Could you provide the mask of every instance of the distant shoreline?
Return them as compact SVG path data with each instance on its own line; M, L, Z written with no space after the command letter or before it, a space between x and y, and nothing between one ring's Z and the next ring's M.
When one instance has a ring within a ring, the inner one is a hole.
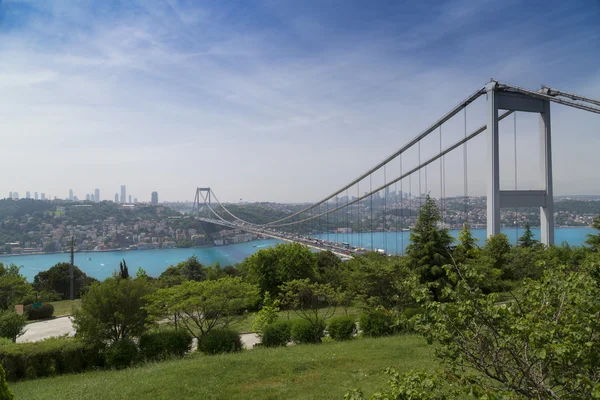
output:
M235 244L241 244L239 243L230 243L232 244L220 245L207 245L184 247L161 248L143 249L121 249L99 250L94 250L74 251L75 254L92 253L109 253L113 252L148 251L164 250L187 249L198 249L216 247L222 247ZM63 251L59 252L43 252L12 254L0 254L0 257L9 257L30 256L60 254L70 254L70 251ZM268 239L253 239L253 240L241 243L249 243L253 241L266 240Z

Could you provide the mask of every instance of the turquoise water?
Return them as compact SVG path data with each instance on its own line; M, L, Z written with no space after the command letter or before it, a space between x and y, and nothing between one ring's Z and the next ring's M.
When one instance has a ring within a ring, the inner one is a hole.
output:
M75 263L82 271L91 276L101 280L111 275L113 271L118 270L120 261L125 259L129 268L132 276L140 265L151 276L158 276L169 266L185 260L195 254L202 264L211 265L217 262L222 266L231 265L238 263L261 248L272 246L280 241L273 240L260 240L232 245L201 248L192 248L120 251L102 252L75 252ZM0 257L0 263L14 263L24 267L21 271L31 282L38 272L45 270L59 262L69 262L71 256L67 253L60 253L56 254L30 255Z
M157 276L169 266L184 260L193 255L197 256L202 264L211 265L217 262L222 266L231 265L238 263L261 248L272 246L280 242L276 240L262 240L252 242L223 246L203 248L170 249L135 251L96 252L75 253L75 264L87 274L101 280L111 275L118 267L120 260L125 259L132 274L136 271L138 266L143 267L150 276ZM328 234L315 235L323 239L340 242L347 242L352 245L371 249L371 240L375 249L383 248L389 253L401 252L409 244L409 232L372 232L374 233ZM15 256L0 257L0 263L14 263L23 267L22 272L31 282L38 272L45 270L57 263L69 261L69 254L65 253L55 254ZM559 244L564 241L572 245L582 245L586 239L586 235L595 232L592 228L556 228L555 233L555 242ZM513 243L524 230L504 229L501 232L507 234ZM483 244L486 234L485 229L473 229L473 236L479 239L479 243ZM532 229L534 235L539 238L539 229ZM450 233L456 238L459 231L455 230Z
M315 235L318 238L338 242L346 242L354 246L370 249L384 249L391 254L403 253L406 247L409 243L410 232L363 232L365 233L336 234L332 233ZM566 242L574 246L583 245L588 234L596 234L597 232L593 228L585 227L571 227L567 228L555 228L555 244ZM523 228L518 229L512 228L505 228L500 231L508 236L510 241L514 244L523 233ZM483 246L486 236L486 229L472 229L473 236L479 240L478 244ZM532 232L537 239L539 239L540 233L539 228L531 228ZM450 233L456 239L460 230L451 230Z

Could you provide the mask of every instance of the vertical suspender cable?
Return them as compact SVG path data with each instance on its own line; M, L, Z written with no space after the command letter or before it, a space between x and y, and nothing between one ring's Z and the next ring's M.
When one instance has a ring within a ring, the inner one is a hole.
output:
M400 203L400 209L402 222L401 226L405 225L404 224L403 211L403 194L404 196L403 189L403 180L401 180L400 183L400 190L401 194ZM404 253L404 233L402 230L401 235L401 251L403 255ZM400 176L402 176L402 155L400 155Z
M513 127L514 149L514 170L515 188L515 192L518 188L517 179L517 138L516 115L516 110L513 114ZM515 218L516 240L515 244L518 240L519 229L518 222L518 208L515 208Z
M421 169L422 171L421 167L418 172L418 177L419 179L418 188L419 206L421 206L422 199L421 184ZM421 159L420 140L418 143L418 164L420 167L421 163Z
M339 214L338 205L338 197L336 194L336 210L337 210L334 215L334 219L335 235L335 242L338 243L339 243L338 235L339 233L338 218Z
M373 245L374 244L373 237L373 194L370 195L370 231L371 251L373 251L374 250ZM369 192L371 193L372 191L372 174L370 174L370 187Z
M386 217L387 205L387 193L389 192L389 188L386 187L383 191L384 193L384 200L383 221L383 248L387 253L387 229L386 231L387 223ZM386 164L384 164L384 169L383 167L384 175L384 187L387 183L386 170Z
M346 197L347 205L345 209L346 219L346 240L344 240L348 243L350 243L349 236L349 216L351 208L348 206L349 200L350 202L348 189L346 189Z
M409 222L409 230L411 226L410 226L412 214L412 181L411 183L412 178L412 174L410 175L409 176L409 214L408 218Z
M468 164L467 145L467 141L463 145L463 159L464 181L464 195L463 199L464 203L464 209L465 217L467 225L469 224L468 199ZM467 136L467 106L464 106L464 131L465 139Z
M357 203L357 214L358 224L359 242L358 247L362 248L362 240L361 221L361 217L360 213L361 203L359 200ZM360 183L357 183L357 198L360 198Z
M327 237L327 241L330 241L330 235L329 216L329 199L326 203L326 225Z
M395 252L397 255L400 254L398 247L398 228L399 224L398 215L398 198L397 183L398 182L394 183L395 201L395 224L396 222L395 231Z
M442 225L446 224L445 223L444 212L444 200L445 202L443 190L444 185L443 178L443 167L442 163L443 157L439 159L440 169L440 209L442 221ZM441 126L440 124L439 131L439 146L440 154L442 151L442 131Z

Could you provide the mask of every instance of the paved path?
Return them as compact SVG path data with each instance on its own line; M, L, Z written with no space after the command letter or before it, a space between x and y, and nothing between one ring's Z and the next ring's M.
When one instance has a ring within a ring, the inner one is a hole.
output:
M26 328L25 334L16 339L18 343L39 341L51 337L56 337L66 335L72 336L76 332L69 317L61 317L53 319L26 324L25 330Z
M40 341L50 337L56 337L66 335L72 336L75 334L75 330L72 324L70 317L61 317L53 319L31 323L26 325L26 333L17 339L18 344L19 343ZM255 333L245 333L241 335L241 341L247 349L252 349L254 345L260 342L260 340ZM196 343L194 339L193 349L195 349Z

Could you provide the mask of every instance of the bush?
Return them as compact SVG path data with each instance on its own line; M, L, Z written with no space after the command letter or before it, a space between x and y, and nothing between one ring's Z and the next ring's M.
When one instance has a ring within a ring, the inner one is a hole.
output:
M395 334L396 326L394 316L388 311L384 309L379 308L368 310L359 316L359 326L365 336L377 337Z
M103 365L103 360L100 356L98 348L77 339L63 339L51 338L40 342L4 345L0 347L0 360L9 381L13 381L25 379L33 379L67 373L73 373L85 371Z
M242 349L242 345L240 335L235 331L228 329L214 329L202 337L199 344L200 351L206 354L218 354L238 351Z
M10 338L14 343L17 337L21 336L24 332L24 328L26 324L27 319L25 316L19 315L12 311L2 311L0 314L0 337Z
M292 339L297 343L320 343L323 336L324 336L325 324L324 320L319 320L315 323L307 320L298 320L293 324L291 332Z
M11 339L3 337L0 337L0 346L9 345L10 345L14 343Z
M6 375L4 370L1 366L0 369L0 400L13 400L14 396L12 392L8 386L6 380Z
M123 338L114 342L106 349L105 356L106 366L119 369L130 367L139 357L139 351L137 345L130 338Z
M328 327L328 331L331 338L338 341L348 340L352 338L356 332L356 324L354 318L349 316L342 316L340 317L332 318L329 323Z
M44 303L39 307L34 308L31 304L24 306L24 315L28 315L27 316L29 320L36 320L40 319L49 318L53 316L54 312L54 306L48 303Z
M282 320L270 324L263 328L262 339L262 344L266 347L273 347L284 346L290 341L291 337L291 332L292 326L291 322L286 320Z
M140 352L142 357L147 360L163 360L173 356L182 357L190 349L192 342L192 336L186 331L180 329L178 330L162 330L144 333L140 338L139 343Z

